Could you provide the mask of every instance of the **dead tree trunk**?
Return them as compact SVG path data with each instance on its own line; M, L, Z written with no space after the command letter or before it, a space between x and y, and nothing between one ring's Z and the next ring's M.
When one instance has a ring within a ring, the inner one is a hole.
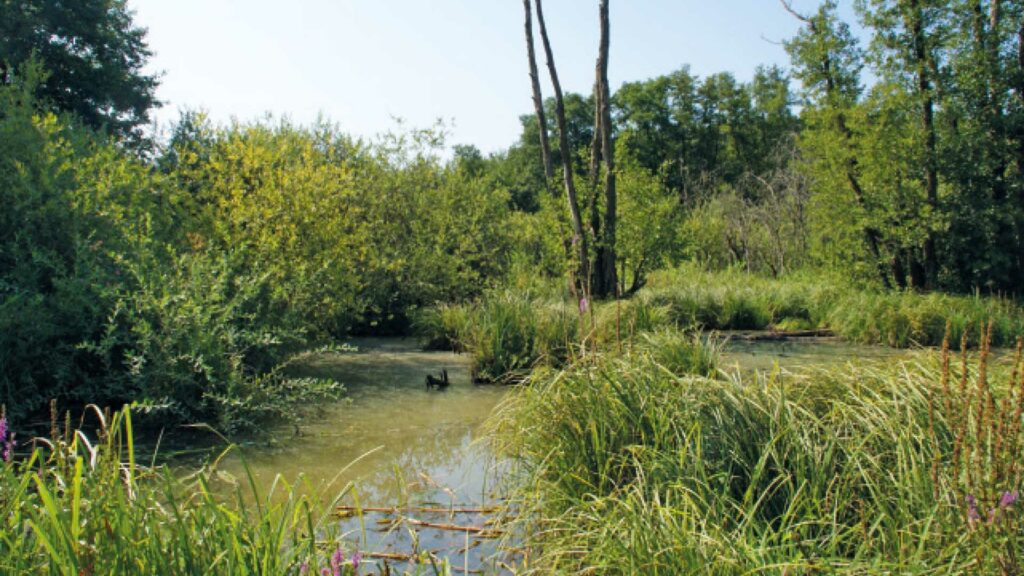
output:
M595 130L600 136L604 183L605 211L601 237L598 243L594 274L594 287L595 295L602 297L614 296L617 290L616 254L615 250L617 215L617 201L616 180L612 139L610 91L608 80L608 60L610 40L609 0L601 0L599 5L600 25L600 37L599 52L596 69L596 92L600 97L594 105L598 106L596 116L599 120Z
M557 72L544 18L541 0L535 0L536 13L548 67L556 102L555 110L564 182L574 235L573 242L578 249L579 258L577 280L585 296L589 293L589 282L590 274L588 241L584 231L574 181L572 162L572 153L569 146L565 115L563 94Z
M547 124L535 55L530 0L523 0L525 16L525 31L533 101L538 125L543 167L545 176L545 186L550 190L550 182L554 175L552 164Z

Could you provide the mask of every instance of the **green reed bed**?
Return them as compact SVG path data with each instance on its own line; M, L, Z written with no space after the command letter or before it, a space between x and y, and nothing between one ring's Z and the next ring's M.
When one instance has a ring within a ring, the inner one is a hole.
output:
M1020 502L1024 386L1019 359L1013 367L990 365L985 345L979 358L960 360L948 354L893 366L860 366L776 375L681 376L654 353L658 346L621 355L596 356L559 371L540 371L508 400L492 421L496 450L520 463L515 500L522 513L512 527L525 538L530 560L526 569L544 573L635 574L1020 574L1024 543Z
M534 365L562 366L570 359L575 345L615 351L641 334L658 330L774 330L789 331L827 329L852 342L900 347L939 346L948 323L954 340L966 333L972 346L978 346L977 327L993 322L991 342L994 346L1012 346L1016 334L1024 333L1024 308L1005 298L873 291L854 288L835 278L809 273L778 279L733 271L709 272L690 266L653 273L649 285L626 300L580 304L546 284L543 290L494 290L467 304L444 304L420 312L414 325L429 347L465 351L472 354L479 379L497 381L522 379Z
M581 325L581 316L572 305L555 300L545 300L509 291L493 291L481 300L461 305L443 305L425 310L418 315L414 324L418 334L425 339L428 347L469 351L473 356L473 375L478 380L495 382L520 379L526 376L532 368L540 363L559 365L568 359L571 349L571 343L577 341Z
M666 306L672 322L680 326L697 325L708 329L733 330L770 328L788 330L827 328L848 341L904 348L914 346L938 346L942 341L946 324L950 324L954 340L967 333L973 346L978 346L978 327L993 321L992 346L1012 346L1018 334L1024 333L1024 309L1014 301L998 296L927 294L908 291L881 291L855 288L834 277L808 272L790 277L775 279L733 271L707 272L689 266L653 274L650 286L643 291L652 302Z
M642 291L654 302L668 307L671 320L679 326L697 325L706 329L727 330L760 330L786 323L791 329L819 328L825 324L827 312L843 293L838 284L830 279L811 275L796 276L782 279L775 279L734 271L710 272L691 266L686 266L675 269L664 270L652 275L649 285Z
M851 341L900 347L919 345L937 346L942 340L946 324L950 324L954 340L959 340L962 335L967 334L972 345L978 345L978 327L991 321L993 326L991 342L995 346L1012 346L1017 335L1024 333L1024 309L1011 300L999 297L957 296L936 293L924 294L909 292L878 293L874 292L851 292L838 300L829 312L827 322L843 338Z
M92 411L98 418L96 438L67 426L45 439L25 444L32 450L14 454L8 445L0 470L0 574L81 576L90 575L317 575L340 576L377 571L355 551L342 544L332 503L319 497L318 488L306 485L292 486L279 477L267 493L261 492L251 476L238 482L233 498L209 488L217 473L214 465L183 479L173 476L168 470L136 461L130 412L126 409L113 415ZM6 419L0 419L0 445L12 437ZM448 573L447 566L421 573Z

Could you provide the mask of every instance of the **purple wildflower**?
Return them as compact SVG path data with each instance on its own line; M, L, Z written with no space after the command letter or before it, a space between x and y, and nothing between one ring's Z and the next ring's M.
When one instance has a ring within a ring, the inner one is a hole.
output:
M13 450L16 445L15 434L10 431L9 423L5 417L0 417L0 444L3 448L2 457L5 462L10 462L13 457Z
M345 559L344 554L340 546L339 546L333 554L331 558L331 567L333 571L334 576L342 576L342 570Z
M586 313L588 309L589 305L588 301L586 297L580 299L579 305L580 313Z
M357 569L361 561L361 555L357 552L355 553L354 553L351 559L351 562L354 570Z
M321 576L331 576L331 570L326 567L321 569Z
M300 575L304 575L308 573L309 567L309 566L308 562L302 562L299 571Z
M976 499L973 495L969 495L965 498L968 504L968 510L967 514L969 522L972 524L980 520L981 518L979 511L978 511Z
M1019 497L1019 491L1014 490L1014 491L1004 491L999 502L999 508L1004 509L1012 505L1018 501Z

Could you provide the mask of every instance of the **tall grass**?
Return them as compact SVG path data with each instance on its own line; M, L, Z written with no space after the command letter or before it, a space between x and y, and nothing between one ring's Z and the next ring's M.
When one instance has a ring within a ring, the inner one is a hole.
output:
M963 296L933 293L861 290L843 283L840 278L808 273L780 279L767 278L735 271L709 272L685 266L655 274L645 292L653 302L667 306L671 320L679 326L698 325L708 329L829 328L845 339L860 343L885 345L895 347L940 346L947 323L951 326L953 339L957 340L966 332L972 345L979 345L979 328L992 320L994 327L991 340L993 346L1012 346L1017 334L1024 333L1024 309L1013 301L997 296Z
M497 382L524 378L537 363L559 365L567 360L580 331L580 317L572 306L564 302L535 299L529 295L510 291L496 291L473 303L460 305L443 305L423 311L414 321L416 331L430 347L443 347L472 353L474 377L479 380Z
M1019 364L998 378L986 359L959 364L932 359L892 366L869 366L769 375L734 374L720 379L679 375L648 353L637 352L622 356L605 356L558 371L537 373L529 386L516 391L491 421L496 451L519 462L520 474L514 477L520 520L511 522L531 550L531 567L542 573L631 574L932 574L1020 574L1024 538L1018 499L1021 479L1018 465L1024 445L1019 423L1024 391ZM959 396L961 373L965 389L977 390L973 404ZM993 470L1014 471L995 476Z
M522 379L534 365L560 367L571 358L576 346L618 352L624 343L656 330L791 330L830 329L848 341L897 347L937 346L942 342L945 326L949 323L954 340L967 333L970 345L978 346L978 328L992 321L991 345L1012 346L1016 334L1024 333L1024 309L1008 299L992 297L865 291L843 284L839 279L810 273L779 279L767 278L736 271L709 272L690 266L653 273L649 285L627 300L597 303L585 311L547 284L521 291L495 290L468 304L444 304L420 312L414 326L428 347L470 352L479 379L497 381Z
M332 502L321 499L316 487L291 485L279 477L267 492L261 492L251 475L238 483L233 498L210 488L216 468L204 469L182 480L164 469L136 461L131 415L127 409L112 415L97 411L99 436L91 439L84 431L63 427L20 458L0 462L0 575L191 575L196 574L241 575L355 574L359 558L341 542Z
M872 293L865 292L849 292L827 313L827 322L842 337L851 341L901 347L907 347L915 344L937 346L942 342L946 325L951 326L951 337L958 340L966 334L972 345L979 345L979 327L992 323L991 343L996 346L1011 346L1018 334L1024 333L1024 310L1014 302L1000 297L958 296L939 294L920 294L909 292Z

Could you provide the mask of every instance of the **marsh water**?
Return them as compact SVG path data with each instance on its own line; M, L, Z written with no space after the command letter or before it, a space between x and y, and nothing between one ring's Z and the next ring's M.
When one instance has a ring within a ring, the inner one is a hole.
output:
M268 436L275 440L243 446L217 465L228 477L245 478L243 459L259 485L267 489L278 475L290 482L300 478L332 497L350 483L352 487L340 504L368 508L399 508L395 513L373 512L339 518L341 532L347 533L351 549L399 555L427 551L461 569L496 572L501 558L495 539L455 530L411 524L406 520L442 525L487 528L488 514L457 511L486 509L501 502L495 486L501 475L503 463L491 457L481 438L482 425L509 389L501 386L476 386L470 380L469 357L448 352L422 351L417 341L400 339L362 339L349 341L352 351L322 354L304 363L295 375L333 378L345 386L344 400L318 407L298 426L283 426ZM442 390L426 388L425 377L447 369L450 385ZM391 567L401 572L407 568L405 562L391 560ZM455 512L423 511L428 508Z
M277 475L291 482L301 477L312 486L328 486L325 492L335 494L351 482L352 488L341 504L400 509L396 512L375 512L339 519L341 529L349 534L351 548L399 555L427 551L461 569L501 572L499 563L505 560L494 539L450 529L454 526L485 528L489 520L488 514L428 511L423 509L477 510L500 504L501 496L497 489L505 463L493 458L483 440L483 424L510 389L502 386L478 386L471 383L468 355L421 350L416 340L364 339L349 342L354 351L321 354L307 361L300 370L302 376L330 377L346 387L345 400L318 407L313 416L297 426L284 426L267 436L274 439L245 445L217 465L229 477L244 478L243 458L258 484L268 488ZM736 339L726 342L721 363L725 369L768 370L869 359L885 359L905 353L884 348L852 345L831 340L808 339L777 342L749 342ZM426 374L437 375L446 368L452 385L442 391L425 387ZM399 572L409 567L400 561L391 563ZM415 522L449 526L447 530Z

